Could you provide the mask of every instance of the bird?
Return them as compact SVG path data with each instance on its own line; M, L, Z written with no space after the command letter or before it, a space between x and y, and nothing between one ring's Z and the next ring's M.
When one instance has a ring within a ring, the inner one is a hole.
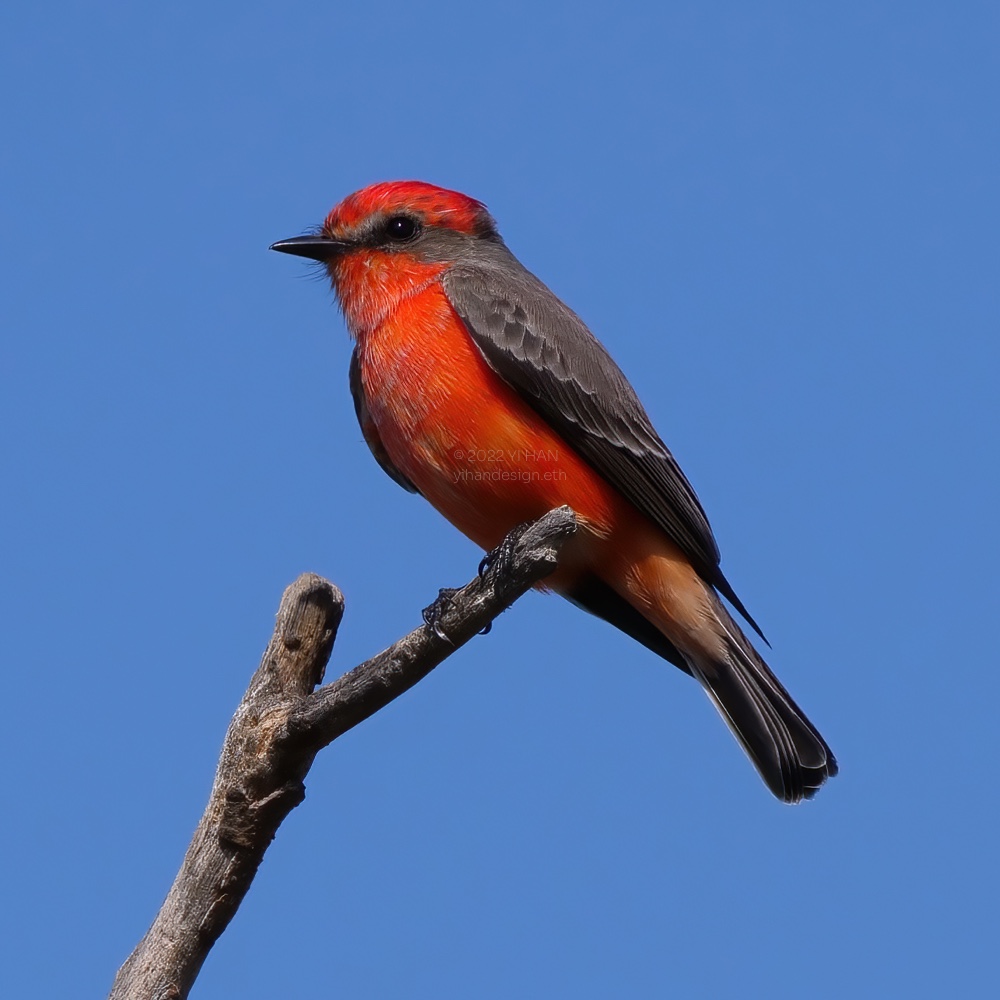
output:
M579 527L545 586L622 631L698 681L773 794L787 804L809 799L839 768L833 752L764 661L724 603L723 597L763 641L767 640L721 571L719 549L703 507L621 369L580 318L513 256L484 203L456 191L413 180L375 183L351 194L334 207L316 231L274 243L269 249L310 259L324 267L354 342L348 380L363 438L382 469L402 488L421 495L461 532L488 552L495 549L511 529L564 504L574 509Z

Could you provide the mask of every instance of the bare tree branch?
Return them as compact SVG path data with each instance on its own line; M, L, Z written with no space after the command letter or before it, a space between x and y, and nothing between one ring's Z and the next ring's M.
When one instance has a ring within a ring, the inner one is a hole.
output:
M576 531L576 516L564 506L512 532L490 558L488 569L459 591L445 591L424 615L428 622L330 684L319 688L343 613L344 599L336 587L314 574L303 574L284 593L272 638L227 731L210 798L173 885L152 926L118 972L110 1000L179 1000L186 997L210 949L235 915L280 824L305 795L304 780L318 751L413 686L459 647L481 631L522 594L555 569L559 548Z

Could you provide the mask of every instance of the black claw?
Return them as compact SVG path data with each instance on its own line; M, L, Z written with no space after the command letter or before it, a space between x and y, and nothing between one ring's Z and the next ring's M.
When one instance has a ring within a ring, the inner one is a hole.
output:
M437 598L421 612L423 620L436 636L445 641L451 643L450 639L443 631L441 627L441 618L447 608L451 605L454 594L458 592L458 588L441 588Z
M498 546L486 554L479 564L479 577L485 577L490 571L496 571L502 575L510 570L517 544L527 529L532 526L532 522L525 522L517 525L508 532Z
M486 635L490 633L493 626L493 622L491 621L479 631L478 635Z

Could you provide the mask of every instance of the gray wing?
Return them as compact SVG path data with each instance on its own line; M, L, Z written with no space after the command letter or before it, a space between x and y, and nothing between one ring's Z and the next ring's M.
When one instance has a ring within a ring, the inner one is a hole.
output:
M490 366L506 381L599 473L680 547L701 577L719 590L764 638L721 571L719 551L704 510L681 469L653 427L633 388L605 349L576 315L517 261L501 243L491 245L478 260L459 263L446 272L443 281L448 298Z
M364 395L360 377L360 368L356 347L352 352L349 368L349 383L356 415L364 438L375 459L386 474L407 491L414 493L420 492L392 462L381 440L377 428L371 418Z

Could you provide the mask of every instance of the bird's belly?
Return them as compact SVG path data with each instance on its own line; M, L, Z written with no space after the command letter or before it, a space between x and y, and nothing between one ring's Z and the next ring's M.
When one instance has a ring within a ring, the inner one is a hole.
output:
M359 338L361 378L369 410L389 457L428 501L461 531L484 548L493 548L510 528L564 503L572 506L593 536L606 536L623 499L565 444L564 440L488 366L438 285L402 302L386 323Z
M452 524L486 550L496 547L511 528L566 503L575 511L582 525L576 537L562 549L559 570L544 582L554 590L570 593L581 574L593 574L604 580L684 650L707 621L706 588L681 550L572 450L562 438L487 365L439 286L434 285L402 303L385 323L358 338L361 379L369 412L391 461Z

